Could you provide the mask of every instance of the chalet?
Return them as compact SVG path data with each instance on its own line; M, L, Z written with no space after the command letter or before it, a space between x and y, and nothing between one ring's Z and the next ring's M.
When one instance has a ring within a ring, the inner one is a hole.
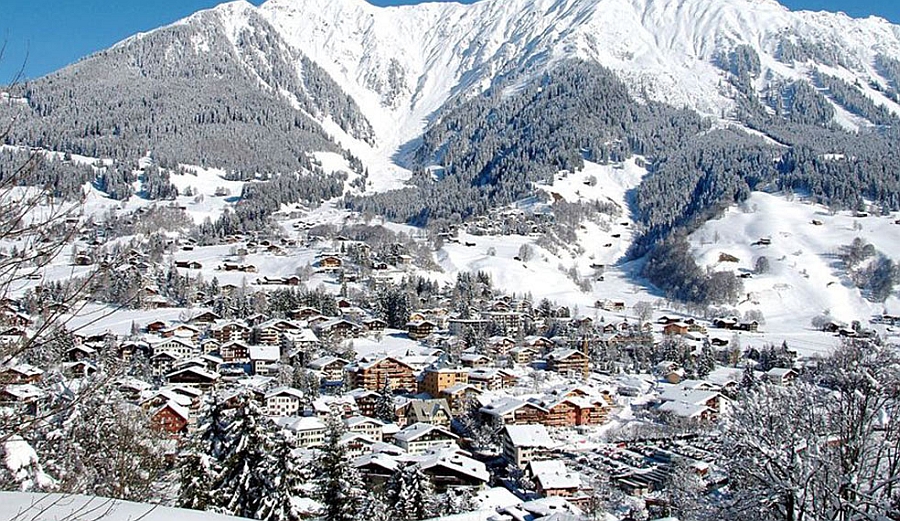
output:
M194 316L188 320L188 323L194 325L199 325L208 326L214 324L222 318L216 313L211 311L204 311Z
M5 405L14 408L18 413L33 417L37 417L43 414L44 410L44 405L48 397L47 393L33 384L24 383L26 384L15 384L5 386L0 392L0 405Z
M792 369L780 368L773 368L765 373L765 377L766 381L778 385L789 385L799 376L797 372Z
M265 394L264 399L266 415L275 417L298 416L301 412L301 405L305 395L299 390L289 387L279 387Z
M521 346L510 349L508 355L513 363L520 365L529 365L540 355L540 351L533 347L525 345L527 346Z
M64 362L62 365L63 374L70 378L85 378L96 374L99 370L96 364L86 359L72 362Z
M287 332L299 332L305 329L303 325L295 321L282 319L271 319L259 324L256 328L258 332L258 340L260 344L275 346L282 344L282 335Z
M163 321L154 321L149 323L145 326L145 330L149 333L156 333L161 331L167 327L167 323Z
M488 339L487 346L488 351L495 357L505 357L514 346L515 348L515 340L506 336L493 336Z
M222 345L220 341L214 338L206 338L200 342L200 351L204 354L219 353Z
M583 378L587 378L589 373L589 359L587 355L580 351L572 349L557 349L548 354L546 358L548 370L567 375L578 376Z
M387 323L383 320L375 318L366 319L361 322L366 331L374 333L382 332L387 328Z
M457 442L458 436L454 435L450 431L438 426L426 423L415 423L399 431L394 437L394 443L411 454L423 454L436 449L447 448L447 449L455 447Z
M295 433L298 446L305 448L320 446L324 444L326 433L326 425L319 418L313 417L303 417L299 418L287 417L278 422L279 425L286 428Z
M563 498L567 501L577 506L585 506L590 500L592 489L584 484L581 476L578 472L567 469L563 460L550 460L546 461L533 461L529 463L528 470L535 484L536 493L544 498Z
M673 413L679 416L688 418L701 417L705 419L712 419L726 411L729 401L719 391L703 389L691 389L679 386L668 389L660 395L661 404L660 411Z
M470 384L483 390L497 390L513 386L518 379L515 374L505 369L487 368L473 369L468 372L468 380Z
M538 424L544 422L548 412L545 408L538 404L531 402L509 397L497 400L479 409L480 413L495 426Z
M219 268L220 270L225 271L235 271L247 273L256 273L257 271L256 266L226 262L221 266Z
M275 277L263 276L262 278L258 278L254 281L256 285L284 285L285 281L283 277Z
M241 341L230 341L225 343L221 346L219 351L224 363L245 362L249 361L250 346Z
M171 400L151 413L151 422L155 428L173 435L186 434L190 420L190 413L188 409Z
M309 363L307 367L319 374L323 384L344 382L344 369L349 363L347 360L332 356L324 356Z
M445 399L439 399L421 400L415 399L409 401L397 411L397 421L398 425L403 426L415 423L426 423L439 426L449 430L452 419L452 414L449 405Z
M707 422L714 419L714 414L713 410L706 406L687 403L679 401L665 401L658 407L658 411L685 419Z
M375 452L361 455L354 459L352 464L365 479L370 486L383 487L388 480L395 474L400 467L400 464L396 458L382 452Z
M428 337L436 330L437 326L435 323L427 320L415 320L407 323L406 326L409 337L414 340L419 340Z
M626 307L624 302L621 301L604 300L595 302L595 306L606 311L615 312L620 312L625 311Z
M176 268L188 269L195 270L199 270L203 267L201 263L196 261L176 261L175 264Z
M197 342L200 336L201 330L193 325L187 324L180 324L164 329L158 333L164 338L171 338L175 337L189 340L192 342Z
M260 376L273 376L277 373L277 369L280 357L280 348L277 346L250 346L248 353L253 373Z
M465 353L460 356L460 362L464 367L473 368L487 368L491 363L491 359L483 354L471 353Z
M429 455L416 463L419 467L431 480L436 492L440 493L452 488L462 487L479 488L485 485L490 480L490 475L484 463L465 456L455 451L441 451Z
M689 330L689 326L682 322L671 322L673 323L666 324L663 329L663 334L667 336L684 336L688 334Z
M482 390L472 385L460 383L442 390L439 397L446 399L454 416L459 416L466 413L470 403L479 395L483 394Z
M174 355L177 359L188 358L199 352L197 348L190 339L173 337L160 340L152 345L153 354L168 353Z
M312 317L322 315L321 311L315 308L311 307L303 307L297 309L291 310L288 314L289 318L296 320L306 320Z
M153 369L155 375L162 375L170 371L181 358L169 352L164 351L153 355L150 359L150 364Z
M545 459L551 450L558 445L551 439L544 425L528 424L526 425L506 425L501 432L501 444L503 457L510 463L520 468L524 468L530 461Z
M548 349L552 349L556 346L553 341L546 337L540 336L526 336L523 345L531 348L538 352L544 351Z
M332 271L340 269L343 265L343 261L337 256L328 255L321 258L315 263L317 267L324 271Z
M0 384L31 384L39 382L44 374L44 370L31 365L23 363L3 368L0 372Z
M313 413L324 420L330 416L335 414L342 418L346 418L359 415L359 410L353 397L344 395L340 396L327 396L321 396L312 402Z
M374 441L381 442L383 439L383 430L385 423L380 420L374 418L363 416L352 416L354 417L345 418L344 422L349 432L360 434Z
M371 390L361 389L354 389L348 393L350 397L352 397L361 415L369 417L374 417L376 414L376 409L379 402L382 398L379 393Z
M366 454L370 454L374 451L377 442L366 436L355 432L345 432L337 442L344 447L346 456L351 459L355 459Z
M220 375L199 367L192 366L170 372L166 375L166 379L169 384L174 384L195 387L201 389L209 389L213 387L219 379Z
M727 330L736 329L740 321L738 318L731 316L733 317L717 317L712 320L712 326L716 328L727 329Z
M363 359L356 363L346 366L345 371L348 387L353 388L359 387L370 390L377 391L386 386L394 391L415 389L415 370L408 364L392 357L385 357L373 359Z
M324 321L316 326L316 331L319 336L326 338L357 338L362 335L363 330L362 326L356 323L341 318Z
M11 327L0 330L0 344L10 345L14 345L24 341L28 336L28 332L24 329L20 327Z
M132 401L136 401L140 399L142 393L149 391L153 385L133 377L126 376L119 379L115 382L116 390L127 400Z

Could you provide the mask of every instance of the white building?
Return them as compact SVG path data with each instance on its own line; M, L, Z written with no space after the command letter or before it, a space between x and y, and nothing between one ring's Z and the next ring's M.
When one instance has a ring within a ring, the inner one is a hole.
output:
M264 399L266 414L270 416L296 416L300 414L301 403L304 396L302 392L296 389L288 387L280 387L266 394Z
M536 459L544 459L546 453L558 445L551 439L544 425L538 424L528 424L526 425L506 425L502 432L502 451L505 458L510 462L522 468L529 462Z
M458 436L441 427L425 423L415 423L401 430L394 435L394 443L402 448L411 454L422 454L436 449L449 448L455 447Z

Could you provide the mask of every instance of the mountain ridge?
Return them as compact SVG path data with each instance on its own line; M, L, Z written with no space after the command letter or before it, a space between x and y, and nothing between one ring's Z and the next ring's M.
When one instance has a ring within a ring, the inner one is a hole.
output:
M675 3L652 0L542 0L537 2L484 0L473 4L436 3L380 8L359 0L321 1L268 0L257 9L295 45L331 74L364 107L370 120L388 120L392 130L401 122L401 135L388 140L398 144L417 136L446 102L457 95L472 95L489 87L497 74L532 67L536 74L564 58L582 58L611 68L633 87L632 93L717 116L734 109L733 93L719 91L723 73L715 60L741 44L750 45L760 56L763 65L757 87L762 90L771 79L795 80L808 76L807 63L782 63L778 57L784 39L821 42L821 54L835 54L854 70L856 79L883 81L873 65L876 54L900 57L900 28L878 18L854 19L839 13L794 12L771 0L759 1L683 0ZM391 84L393 73L401 88L394 92L404 103L391 99L387 110L374 110L371 103L386 94L380 86Z

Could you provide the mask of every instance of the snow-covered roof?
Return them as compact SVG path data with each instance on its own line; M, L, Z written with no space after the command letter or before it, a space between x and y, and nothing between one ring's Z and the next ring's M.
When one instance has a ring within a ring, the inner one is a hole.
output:
M581 476L576 472L570 472L558 474L551 473L545 474L537 474L535 479L542 489L578 489L581 485Z
M553 448L558 444L550 438L548 431L545 426L541 424L531 424L527 425L507 425L504 429L511 443L515 447L544 448Z
M266 392L265 399L273 398L279 396L288 396L300 399L304 398L304 393L301 391L291 387L283 386L274 389L267 393Z
M159 389L159 390L142 393L143 402L147 402L152 400L161 399L184 406L190 406L193 400L189 397L175 392L170 389Z
M176 370L166 375L167 380L179 375L187 373L192 373L207 379L210 380L218 380L220 376L218 373L212 372L197 366L191 366Z
M545 410L541 405L531 402L511 397L502 397L479 409L482 412L497 417L503 417L521 408L529 405L540 409Z
M674 401L668 401L659 406L659 410L663 412L667 412L683 418L694 418L699 416L706 412L711 412L710 408L704 405L697 405L689 403Z
M536 460L528 462L528 467L532 475L536 476L543 474L564 474L568 472L567 468L564 461L559 459L553 459L549 460Z
M38 376L42 375L44 372L42 369L26 363L21 363L9 367L8 370L12 371L27 377Z
M451 452L444 451L426 455L426 457L418 463L419 467L426 470L436 467L444 467L456 472L472 477L481 481L486 482L490 479L490 475L484 463L475 460L462 455L457 452Z
M308 368L316 370L321 370L333 363L340 362L346 365L350 363L345 359L333 356L324 356L319 358L308 363L307 366Z
M268 346L257 345L253 346L250 346L248 353L250 360L255 361L277 361L280 357L280 350L279 346Z
M276 423L294 432L299 432L321 430L326 430L326 425L321 420L316 417L286 417Z
M659 397L664 401L673 401L697 405L702 405L714 399L725 399L718 391L700 390L687 390L676 387L667 390Z
M298 331L294 331L284 332L285 336L291 341L301 343L319 343L319 338L315 334L312 329L308 328L303 328Z
M456 440L457 436L449 431L438 426L426 423L419 422L408 426L395 434L393 439L400 441L412 442L426 434L436 431L448 438Z
M382 427L386 424L384 422L378 419L365 416L354 416L349 418L344 419L344 423L350 428L365 424L373 424Z
M46 392L35 385L29 384L11 384L13 385L8 385L3 389L6 393L21 401L25 401L43 398L46 394Z
M154 415L160 411L167 408L171 410L177 415L186 421L190 421L190 413L188 408L174 401L170 401L165 404L157 409L153 414Z

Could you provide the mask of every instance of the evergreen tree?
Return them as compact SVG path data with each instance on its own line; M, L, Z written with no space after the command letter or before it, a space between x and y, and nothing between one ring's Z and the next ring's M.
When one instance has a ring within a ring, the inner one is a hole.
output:
M228 444L222 457L222 469L215 483L214 502L220 512L243 517L252 517L260 510L263 500L271 489L272 476L265 471L270 457L271 433L269 421L263 414L257 403L251 397L245 397L228 429Z
M403 521L417 521L435 516L434 491L430 479L417 464L408 464L397 469L386 484L386 502L392 519Z
M394 423L396 420L396 411L391 391L388 386L388 382L386 378L383 385L378 393L378 397L376 401L374 413L377 418L387 423Z
M357 470L351 465L346 456L346 448L340 441L344 431L344 425L336 414L332 414L328 418L325 444L322 448L317 465L321 472L318 478L318 499L326 507L322 517L322 521L355 521L363 516L364 494L362 490L362 480Z
M209 455L193 452L181 456L179 463L179 476L180 486L177 504L180 508L184 508L204 511L213 506L215 501L213 488L216 484L218 465Z
M289 431L282 431L274 439L263 471L268 477L270 487L262 499L254 518L263 521L298 521L302 518L292 502L293 498L305 497L305 492L303 486L309 478L310 470L303 460L299 457L296 450L297 444L295 437Z
M758 384L754 371L753 367L748 363L744 368L740 385L741 390L749 391L755 389Z

